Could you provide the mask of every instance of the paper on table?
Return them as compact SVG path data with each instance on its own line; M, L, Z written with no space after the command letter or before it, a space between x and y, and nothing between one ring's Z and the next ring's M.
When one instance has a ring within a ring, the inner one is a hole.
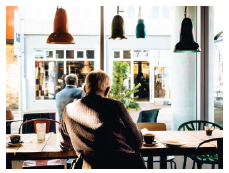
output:
M141 130L141 131L143 135L147 133L149 133L148 129L144 128L142 129Z

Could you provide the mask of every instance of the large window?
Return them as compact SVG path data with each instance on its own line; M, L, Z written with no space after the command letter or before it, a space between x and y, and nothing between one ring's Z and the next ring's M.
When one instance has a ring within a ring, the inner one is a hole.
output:
M86 75L91 71L94 70L95 52L94 50L76 50L70 49L72 50L35 50L35 100L51 100L55 99L56 93L61 90L61 83L63 82L62 77L64 74L67 75L71 73L77 75L79 80L78 85L79 88L83 88Z

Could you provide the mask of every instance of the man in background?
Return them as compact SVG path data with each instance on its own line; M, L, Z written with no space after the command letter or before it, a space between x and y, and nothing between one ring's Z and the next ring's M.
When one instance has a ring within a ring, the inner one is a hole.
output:
M66 85L64 89L57 93L56 97L56 101L57 113L59 118L59 122L61 122L63 112L66 105L72 102L73 102L74 99L81 99L85 94L83 90L77 88L78 86L78 77L74 74L70 74L65 77L65 81Z

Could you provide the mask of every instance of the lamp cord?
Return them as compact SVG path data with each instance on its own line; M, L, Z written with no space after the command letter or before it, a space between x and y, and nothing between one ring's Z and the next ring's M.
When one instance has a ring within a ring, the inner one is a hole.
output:
M139 12L138 19L141 19L141 6L139 6Z
M184 16L186 19L187 11L187 6L185 6Z

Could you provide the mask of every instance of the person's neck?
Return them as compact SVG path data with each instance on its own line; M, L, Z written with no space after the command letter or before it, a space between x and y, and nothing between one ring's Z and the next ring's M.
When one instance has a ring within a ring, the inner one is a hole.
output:
M90 91L87 93L94 93L92 92L97 93L103 97L107 97L105 96L103 91Z

